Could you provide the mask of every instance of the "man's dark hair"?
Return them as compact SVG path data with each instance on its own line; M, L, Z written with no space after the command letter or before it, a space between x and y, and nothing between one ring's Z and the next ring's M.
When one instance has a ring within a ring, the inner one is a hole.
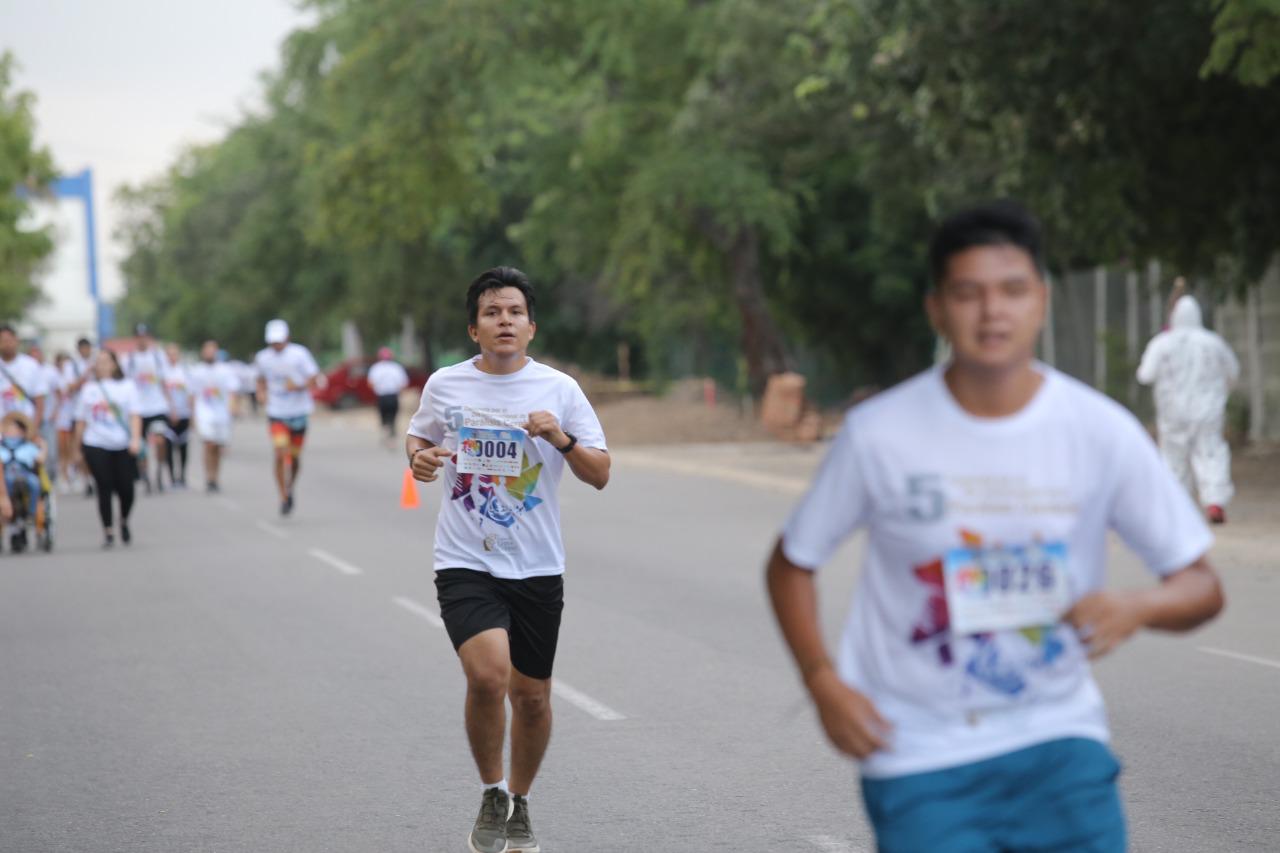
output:
M952 214L938 226L930 243L929 252L930 271L935 286L945 277L950 258L971 248L982 246L1010 246L1022 249L1029 255L1037 271L1043 272L1041 227L1037 219L1019 203L1009 200L1001 200L968 208Z
M530 320L534 320L535 312L535 300L533 288L526 274L516 268L507 266L500 266L482 272L470 284L467 291L466 302L469 324L474 325L478 322L479 299L483 293L508 287L516 288L523 294Z
M77 347L84 346L92 346L92 342L86 337L82 337L77 340L76 345Z

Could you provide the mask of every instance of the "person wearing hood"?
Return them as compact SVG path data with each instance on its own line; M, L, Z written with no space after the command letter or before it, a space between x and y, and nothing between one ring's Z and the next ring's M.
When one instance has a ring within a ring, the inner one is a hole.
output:
M1230 389L1238 377L1240 368L1236 356L1220 336L1204 327L1200 306L1193 296L1183 295L1175 302L1169 325L1148 343L1137 372L1137 381L1154 387L1159 446L1166 462L1191 494L1198 497L1212 523L1225 523L1225 508L1234 494L1230 471L1230 450L1223 436L1224 413Z

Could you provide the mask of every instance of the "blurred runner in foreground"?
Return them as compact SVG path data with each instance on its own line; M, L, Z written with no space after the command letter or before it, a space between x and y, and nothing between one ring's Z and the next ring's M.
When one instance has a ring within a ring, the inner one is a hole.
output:
M806 495L791 515L768 563L767 580L775 614L828 736L838 750L860 761L864 805L883 853L1019 850L1124 851L1126 832L1103 702L1088 665L1145 627L1184 632L1215 616L1224 604L1219 581L1205 558L1213 537L1137 419L1110 399L1032 358L1047 306L1038 223L1021 207L1002 202L965 211L943 222L929 249L933 288L925 301L933 327L952 345L953 359L852 408ZM868 531L864 570L834 663L822 640L814 574L859 527ZM1160 580L1150 588L1120 591L1105 590L1107 530L1115 530Z

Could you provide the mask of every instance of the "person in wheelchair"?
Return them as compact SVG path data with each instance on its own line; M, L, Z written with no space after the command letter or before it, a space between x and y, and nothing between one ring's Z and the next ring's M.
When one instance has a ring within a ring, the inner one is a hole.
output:
M31 439L31 421L24 413L11 411L0 420L0 462L3 466L5 488L12 506L10 541L11 550L18 552L26 549L28 528L34 527L39 538L44 534L49 486L44 469L46 450Z

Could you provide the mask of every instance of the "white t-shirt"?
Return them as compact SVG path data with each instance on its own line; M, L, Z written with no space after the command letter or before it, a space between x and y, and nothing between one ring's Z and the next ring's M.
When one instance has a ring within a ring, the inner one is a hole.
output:
M440 478L444 491L435 534L434 569L467 568L510 579L562 574L566 567L559 518L558 487L566 463L562 454L542 438L524 439L520 477L458 474L456 456L446 461ZM434 372L423 389L421 402L407 433L457 451L462 427L521 428L532 411L548 411L557 417L562 429L575 435L582 446L606 449L604 433L591 405L577 383L566 374L530 359L520 371L505 375L488 374L477 368L477 358Z
M1038 364L1045 381L1027 407L1007 418L981 419L966 413L949 393L940 367L919 375L851 410L810 488L783 529L783 552L794 565L820 568L856 528L869 531L864 566L839 647L838 670L843 680L868 696L894 728L889 747L866 758L861 769L867 777L890 777L966 764L1053 739L1076 736L1106 741L1109 735L1102 698L1074 629L1064 624L955 636L943 581L944 565L964 548L1062 548L1070 602L1105 586L1107 530L1115 530L1153 572L1161 576L1185 567L1208 551L1212 538L1202 517L1165 465L1139 421L1115 402L1055 370Z
M226 363L207 363L203 362L191 367L189 371L190 390L195 399L195 418L201 424L229 423L231 419L230 399L240 389L240 382L235 370Z
M395 395L408 386L409 378L403 366L393 360L385 359L379 361L370 367L368 374L368 381L373 392L378 396Z
M165 386L169 393L169 398L172 404L175 418L180 419L189 419L192 415L192 392L190 386L190 375L188 370L183 364L168 363L165 369Z
M121 380L110 379L102 381L92 380L85 383L77 399L75 420L86 423L83 439L84 445L109 450L126 450L130 440L130 415L139 414L136 382L127 379Z
M125 376L133 380L137 388L137 394L139 413L143 418L168 414L170 406L164 392L164 383L166 372L166 357L154 346L144 351L135 351L126 358L124 365Z
M0 370L0 416L17 410L31 418L35 415L35 398L46 396L50 391L44 366L31 357L23 353L17 353L12 361L7 362L0 360L3 370Z
M309 350L300 344L288 343L279 353L273 347L266 347L255 356L254 367L257 374L265 379L268 391L266 413L269 418L285 419L309 415L315 409L311 394L306 382L320 371Z

